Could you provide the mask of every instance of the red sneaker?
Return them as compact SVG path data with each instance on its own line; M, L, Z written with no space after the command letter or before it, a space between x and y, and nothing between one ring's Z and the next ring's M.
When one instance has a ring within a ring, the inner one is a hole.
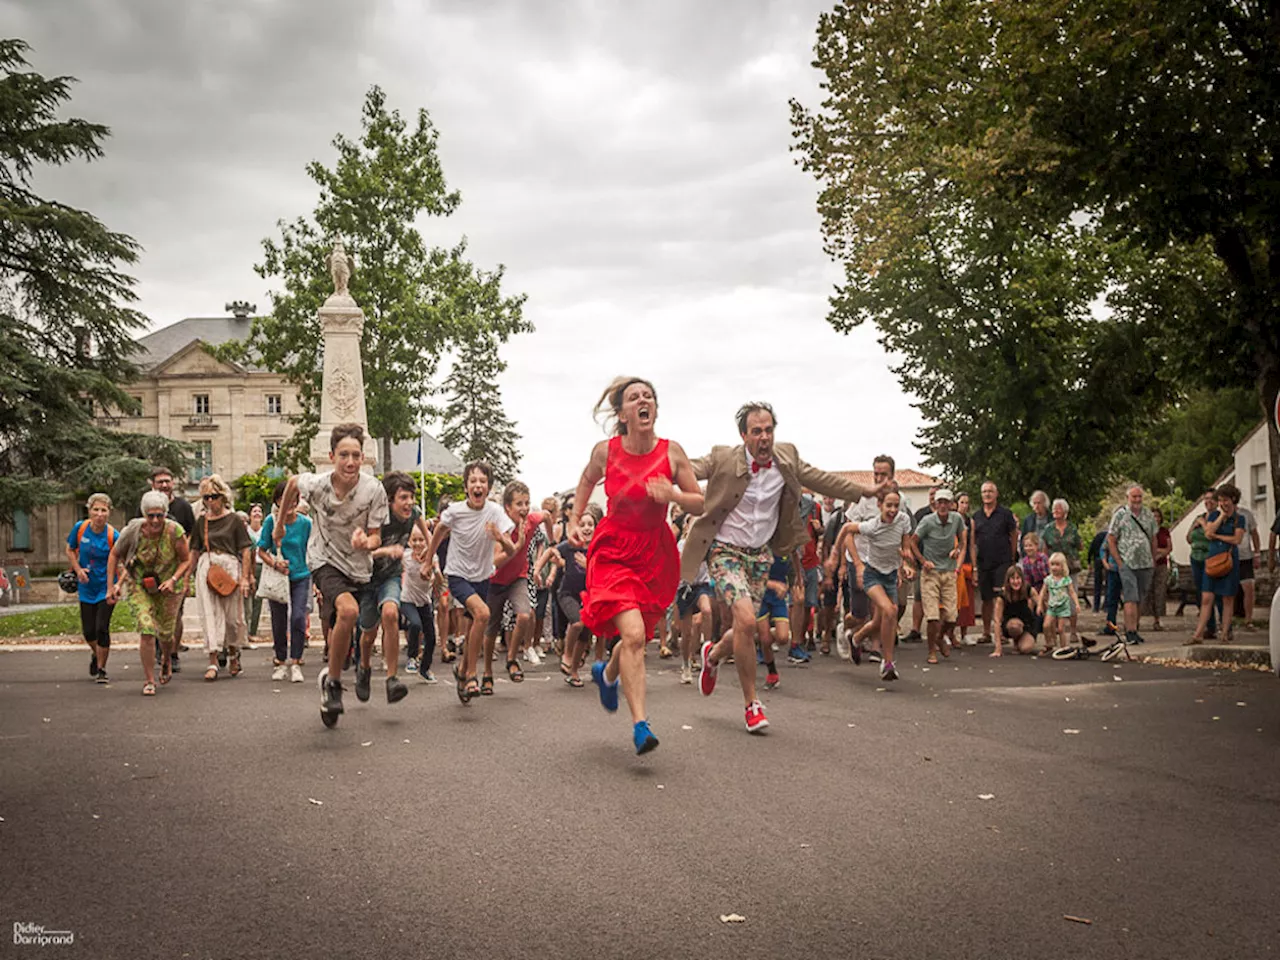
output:
M746 707L745 714L746 729L750 733L761 733L770 725L766 717L761 703L758 700Z
M780 684L780 678L779 674L775 672L767 673L766 684L766 689L772 690L777 688Z
M707 641L702 645L701 654L702 667L700 671L699 682L701 693L705 696L710 696L714 690L716 683L718 671L718 665L711 662L710 653L713 646L712 641Z

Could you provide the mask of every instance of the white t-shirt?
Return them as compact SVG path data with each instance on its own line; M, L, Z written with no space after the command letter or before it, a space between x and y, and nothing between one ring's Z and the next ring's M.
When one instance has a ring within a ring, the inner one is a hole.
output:
M457 576L472 582L489 580L495 571L493 552L495 543L486 529L487 523L493 523L502 534L509 534L516 526L502 506L487 500L481 509L473 509L463 500L451 504L440 517L450 531L445 569L446 576Z
M770 468L751 473L748 485L740 501L721 524L715 539L734 546L746 549L757 549L767 545L777 528L779 503L785 483L776 460ZM752 459L749 452L745 452L750 472Z
M432 601L431 558L424 564L420 564L415 558L411 550L406 546L403 557L402 588L401 600L417 606L426 606ZM428 579L421 576L424 570L428 573Z
M879 502L873 497L868 496L862 498L846 512L845 522L853 522L864 523L879 516ZM866 537L860 533L851 538L861 560L866 563L868 559L868 547ZM852 563L853 557L847 548L844 555L847 562Z
M885 523L878 516L860 523L859 533L867 545L867 554L865 562L879 572L885 574L894 573L902 563L901 549L903 537L911 533L911 524L909 516L899 511L891 523Z
M307 566L313 572L327 564L333 566L356 583L367 583L371 579L373 563L371 552L354 550L350 543L355 529L380 529L389 519L388 502L383 484L370 474L360 473L356 484L346 497L340 499L332 488L332 471L320 474L302 473L297 476L297 486L300 496L308 502L311 530L307 553Z

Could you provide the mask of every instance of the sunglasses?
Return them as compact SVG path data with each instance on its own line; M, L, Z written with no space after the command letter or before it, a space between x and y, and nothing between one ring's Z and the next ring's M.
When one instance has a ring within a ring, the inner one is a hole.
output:
M167 515L164 513L147 513L146 515L147 519L164 519Z
M222 494L206 494L202 496L202 501L213 501L222 499Z

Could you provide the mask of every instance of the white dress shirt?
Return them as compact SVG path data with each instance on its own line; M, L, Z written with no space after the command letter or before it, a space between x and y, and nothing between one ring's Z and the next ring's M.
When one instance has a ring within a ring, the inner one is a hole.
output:
M748 485L740 501L721 524L716 539L733 546L746 549L758 549L765 546L773 536L778 522L778 508L784 485L784 480L775 461L768 469L763 467L750 475ZM749 471L753 461L750 452L745 451Z

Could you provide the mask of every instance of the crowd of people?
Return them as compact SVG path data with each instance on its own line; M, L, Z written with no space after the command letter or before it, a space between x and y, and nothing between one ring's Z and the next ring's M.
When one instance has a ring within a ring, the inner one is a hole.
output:
M343 672L352 671L357 699L371 699L373 652L380 639L388 704L410 693L400 676L402 631L407 673L433 685L436 658L449 667L460 704L494 694L494 656L502 649L507 680L520 683L526 666L554 656L567 686L583 688L586 664L603 709L614 713L626 697L637 754L659 746L645 706L645 649L656 639L660 658L679 657L680 681L712 696L721 666L733 665L739 679L746 731L759 734L770 726L756 688L760 666L769 690L781 684L778 656L800 665L819 652L876 664L882 682L895 682L899 622L911 611L907 642L926 642L929 664L986 641L994 658L1009 652L1047 656L1079 638L1083 556L1095 564L1093 609L1107 608L1105 631L1141 644L1140 618L1146 611L1158 630L1171 544L1170 534L1136 485L1086 552L1067 502L1036 490L1021 524L1001 501L995 482L982 483L979 504L940 485L915 512L896 483L893 457L875 457L870 487L808 465L793 445L775 441L776 416L768 403L745 403L735 418L740 442L691 459L677 443L657 436L658 393L644 378L618 378L600 397L613 434L593 448L573 496L532 507L529 487L517 480L495 489L492 469L481 461L465 465L463 499L440 498L434 518L424 515L412 477L393 470L379 480L363 470L364 429L354 423L337 426L329 437L333 470L281 479L269 508L236 513L231 488L216 474L200 480L200 512L173 491L172 472L158 467L133 519L118 533L108 522L112 501L96 493L66 539L94 679L106 684L113 607L126 601L140 631L145 697L179 673L184 605L194 602L202 629L205 681L241 674L247 638L256 635L263 600L267 601L273 645L272 681L301 683L313 616L318 619L325 647L318 679L322 721L332 727L344 711ZM1195 642L1232 620L1220 604L1252 580L1251 527L1229 483L1205 495L1206 514L1191 529L1193 575L1201 602ZM602 481L608 503L603 512L589 497Z

